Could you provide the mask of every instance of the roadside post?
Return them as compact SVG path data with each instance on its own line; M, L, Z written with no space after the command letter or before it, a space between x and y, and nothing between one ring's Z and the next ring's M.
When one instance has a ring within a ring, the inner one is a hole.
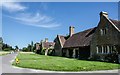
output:
M17 58L14 60L16 61L16 65L19 64L19 59Z

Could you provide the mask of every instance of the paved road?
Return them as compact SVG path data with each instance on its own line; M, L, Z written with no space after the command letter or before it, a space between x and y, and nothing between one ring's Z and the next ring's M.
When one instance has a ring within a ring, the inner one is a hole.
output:
M15 54L10 54L0 57L0 61L3 61L1 62L0 63L1 64L2 64L2 69L2 73L36 73L37 72L38 73L51 72L51 71L37 70L28 69L15 67L11 65L17 55L17 53L13 53ZM1 65L0 65L0 66L1 66Z
M3 61L1 62L0 62L0 66L3 66L1 67L0 68L0 73L53 73L51 72L58 73L67 73L65 72L60 72L50 71L40 70L28 69L15 67L10 64L14 61L14 60L17 55L17 53L13 53L15 54L10 54L3 56L0 57L0 61ZM85 72L87 71L77 72L78 73L118 73L118 70L109 70L105 71L91 71ZM69 73L74 73L72 72L66 72ZM2 70L2 71L1 72L1 70Z

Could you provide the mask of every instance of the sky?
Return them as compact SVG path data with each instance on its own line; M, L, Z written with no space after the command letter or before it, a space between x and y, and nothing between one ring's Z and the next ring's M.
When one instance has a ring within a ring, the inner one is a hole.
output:
M53 41L57 35L57 34L62 35L68 35L69 33L69 26L74 26L75 28L75 33L91 28L95 27L98 25L100 18L99 13L102 11L108 12L108 14L109 18L116 19L118 19L118 3L116 2L3 2L3 4L0 4L0 6L2 10L2 35L4 43L6 43L14 47L14 46L18 45L19 49L20 48L24 47L31 43L31 41L36 42L41 42L39 41L46 39L44 38L48 38L49 41Z

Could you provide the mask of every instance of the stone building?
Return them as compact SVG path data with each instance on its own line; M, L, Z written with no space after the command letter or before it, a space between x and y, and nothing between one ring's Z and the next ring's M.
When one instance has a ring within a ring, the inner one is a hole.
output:
M90 45L91 39L96 29L96 28L97 27L93 28L80 32L74 34L70 37L68 38L70 39L67 39L63 47L64 53L66 53L66 55L64 56L71 57L82 59L86 59L90 57Z
M53 42L48 42L48 38L45 38L44 42L43 40L39 43L36 44L36 50L38 54L43 54L44 53L43 51L44 49L45 53L49 52L48 51L48 50L53 51L54 49L54 47L55 43ZM46 55L46 54L45 54L45 55Z
M90 58L92 59L106 61L110 61L115 62L119 61L120 63L120 21L116 20L113 20L108 17L108 13L106 12L100 12L100 20L97 26L98 27L91 28L81 32L75 33L74 32L74 27L71 26L69 29L69 36L63 36L57 35L57 37L55 39L55 49L56 55L62 56L71 57L82 59L90 59Z
M93 36L92 35L91 46L91 50L90 48L91 52L90 53L91 57L99 60L108 61L118 61L118 56L120 53L120 21L110 19L108 16L108 13L106 12L101 12L100 15L100 20L98 24L97 28Z
M62 56L63 56L63 52L62 49L64 44L66 40L66 36L58 35L57 36L54 41L55 43L54 50L55 48L55 55Z
M71 26L69 28L69 35L68 36L58 35L57 36L54 41L55 43L54 50L55 48L55 55L61 56L65 56L65 54L63 48L64 44L68 38L72 36L74 33L74 28L75 27Z

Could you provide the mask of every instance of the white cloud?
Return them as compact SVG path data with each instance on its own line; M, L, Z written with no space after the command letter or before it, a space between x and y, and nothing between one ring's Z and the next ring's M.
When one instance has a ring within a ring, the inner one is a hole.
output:
M6 11L12 12L23 11L28 8L24 6L17 2L0 2L0 7L4 8L2 9L4 10L8 10Z
M13 16L7 16L10 18L14 19L20 23L27 25L33 26L47 28L51 28L58 27L61 25L59 23L55 22L54 18L47 16L39 13L33 14L35 15L28 13L24 14L26 13L21 13L23 14L19 14L19 16L11 17Z
M52 28L60 26L60 24L59 24L56 22L55 22L54 18L48 16L38 13L33 14L29 12L27 12L26 11L26 9L29 9L29 7L24 6L18 2L14 2L15 1L11 0L12 2L4 2L0 3L0 7L1 7L5 10L9 11L10 12L19 12L15 14L18 14L15 16L6 16L13 19L20 23L25 24L23 25L28 25L33 26L47 28ZM45 11L47 8L47 4L45 3L41 3L41 9L42 7ZM24 13L21 11L25 11L27 13Z

